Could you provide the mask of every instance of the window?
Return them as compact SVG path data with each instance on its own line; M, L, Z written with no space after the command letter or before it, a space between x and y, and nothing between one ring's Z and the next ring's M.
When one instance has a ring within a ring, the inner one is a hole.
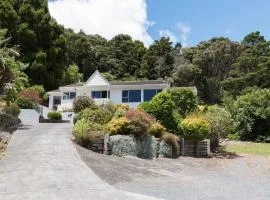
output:
M123 90L122 93L122 101L123 103L134 102L141 102L141 90Z
M76 98L76 92L65 92L63 96L64 101L65 100L69 99L73 99Z
M108 96L109 96L107 91L92 91L92 96L91 94L92 98L97 99L104 98L108 98Z
M144 92L144 101L149 101L157 94L163 90L161 89L145 89Z

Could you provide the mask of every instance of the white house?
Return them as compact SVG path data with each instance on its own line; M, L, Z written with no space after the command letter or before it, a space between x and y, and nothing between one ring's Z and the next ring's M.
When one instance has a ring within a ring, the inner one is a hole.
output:
M79 83L63 86L56 90L48 92L49 98L49 109L56 109L60 111L72 108L73 100L78 96L89 96L99 103L102 103L107 101L111 101L114 103L123 103L127 104L131 107L135 107L142 102L151 100L153 96L165 89L170 87L169 81L159 80L154 80L132 81L109 81L104 78L97 69L85 83Z

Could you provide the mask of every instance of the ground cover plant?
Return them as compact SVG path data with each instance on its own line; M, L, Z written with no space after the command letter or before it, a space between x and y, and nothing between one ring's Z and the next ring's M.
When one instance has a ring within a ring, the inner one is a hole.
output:
M266 143L262 143L244 142L237 142L233 144L230 144L226 145L225 149L226 151L235 153L250 154L257 155L270 156L270 144Z

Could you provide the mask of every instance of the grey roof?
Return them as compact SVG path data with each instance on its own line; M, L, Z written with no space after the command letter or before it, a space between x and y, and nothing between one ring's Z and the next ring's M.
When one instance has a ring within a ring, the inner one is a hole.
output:
M168 82L169 81L161 80L143 80L139 81L111 81L110 84L113 85L140 85L155 84L167 84Z
M77 82L79 83L69 84L71 85L60 86L63 87L73 87L82 86L86 83L82 82Z
M48 91L48 93L55 92L60 92L60 90L58 89L56 90Z

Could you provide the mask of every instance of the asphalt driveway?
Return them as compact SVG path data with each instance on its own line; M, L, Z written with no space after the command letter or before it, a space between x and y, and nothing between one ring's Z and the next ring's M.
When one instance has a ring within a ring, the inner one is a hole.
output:
M178 159L171 159L161 158L153 160L143 160L136 158L122 158L98 154L78 146L77 149L83 159L94 172L101 178L115 187L122 190L132 192L148 195L170 200L253 200L270 200L270 157L242 155L229 157L230 159L222 157L220 158L201 158L181 157Z
M8 147L5 157L0 162L0 199L7 200L48 200L52 199L63 200L87 200L91 199L95 200L106 199L114 200L125 199L133 200L138 199L153 199L153 198L117 190L113 187L102 180L82 161L75 148L71 140L71 124L38 124L36 125L28 125L15 132Z

